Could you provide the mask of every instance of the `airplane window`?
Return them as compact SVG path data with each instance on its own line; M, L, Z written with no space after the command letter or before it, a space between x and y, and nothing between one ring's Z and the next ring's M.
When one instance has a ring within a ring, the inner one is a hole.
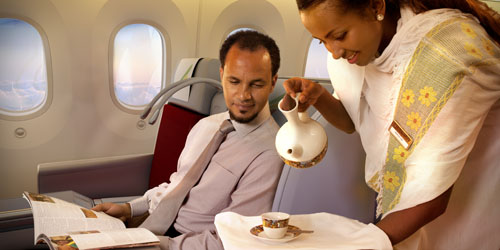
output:
M0 18L0 56L0 87L0 113L9 116L19 116L33 113L38 110L46 103L48 90L46 62L44 48L42 38L38 30L30 24L21 20L9 18Z
M140 109L150 102L155 95L161 91L163 75L164 49L162 36L158 30L152 26L147 24L130 24L119 30L114 39L113 70L113 80L115 96L119 102L129 109Z
M324 78L329 79L327 68L327 60L328 52L324 45L320 43L318 39L313 38L310 44L307 57L304 76L314 78Z

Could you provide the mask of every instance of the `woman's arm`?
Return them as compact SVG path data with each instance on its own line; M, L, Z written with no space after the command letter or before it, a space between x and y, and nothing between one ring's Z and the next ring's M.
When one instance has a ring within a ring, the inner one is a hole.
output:
M388 215L379 222L376 225L386 233L391 241L392 244L394 245L404 240L426 224L432 221L445 212L452 191L452 187L433 200L418 205L414 207L395 212Z
M355 132L355 127L351 119L342 103L337 99L332 96L327 90L323 88L323 92L314 105L314 106L323 116L329 123L341 130L349 134Z
M327 90L317 83L306 79L296 77L286 80L283 85L288 95L295 97L297 92L301 92L299 99L299 111L302 112L306 110L312 104L323 116L330 124L347 133L351 133L355 131L354 125L346 110L340 101L333 97Z

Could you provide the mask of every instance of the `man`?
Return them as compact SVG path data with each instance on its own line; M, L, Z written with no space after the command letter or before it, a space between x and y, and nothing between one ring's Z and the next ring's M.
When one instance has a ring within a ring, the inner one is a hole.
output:
M103 211L113 216L125 219L153 212L168 192L172 190L171 185L182 182L182 177L193 164L204 149L223 121L230 118L235 130L229 133L211 160L199 181L190 191L179 210L172 226L165 224L166 236L160 236L162 249L223 249L222 245L213 223L215 214L226 211L233 211L243 215L256 215L270 210L283 164L274 147L274 139L279 127L270 115L268 97L274 89L280 62L279 50L273 39L254 31L242 31L229 36L220 49L220 58L221 64L220 73L225 101L229 111L203 118L191 130L178 162L178 171L170 177L170 184L165 183L146 192L144 196L125 204L107 203L94 207L94 210Z

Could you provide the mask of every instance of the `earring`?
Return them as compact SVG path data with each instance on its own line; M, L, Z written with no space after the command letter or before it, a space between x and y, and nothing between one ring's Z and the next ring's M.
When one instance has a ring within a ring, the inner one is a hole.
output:
M382 14L377 14L376 18L379 22L380 21L384 20L384 15Z

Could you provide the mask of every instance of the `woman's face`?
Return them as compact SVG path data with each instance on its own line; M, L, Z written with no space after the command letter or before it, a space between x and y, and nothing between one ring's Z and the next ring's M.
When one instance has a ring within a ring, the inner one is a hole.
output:
M328 1L323 2L300 12L301 20L305 27L312 35L323 43L328 51L332 53L334 59L345 58L350 64L356 64L360 66L365 66L375 58L382 38L382 22L376 20L375 15L375 11L365 10L361 16L360 11L352 11L346 12Z

